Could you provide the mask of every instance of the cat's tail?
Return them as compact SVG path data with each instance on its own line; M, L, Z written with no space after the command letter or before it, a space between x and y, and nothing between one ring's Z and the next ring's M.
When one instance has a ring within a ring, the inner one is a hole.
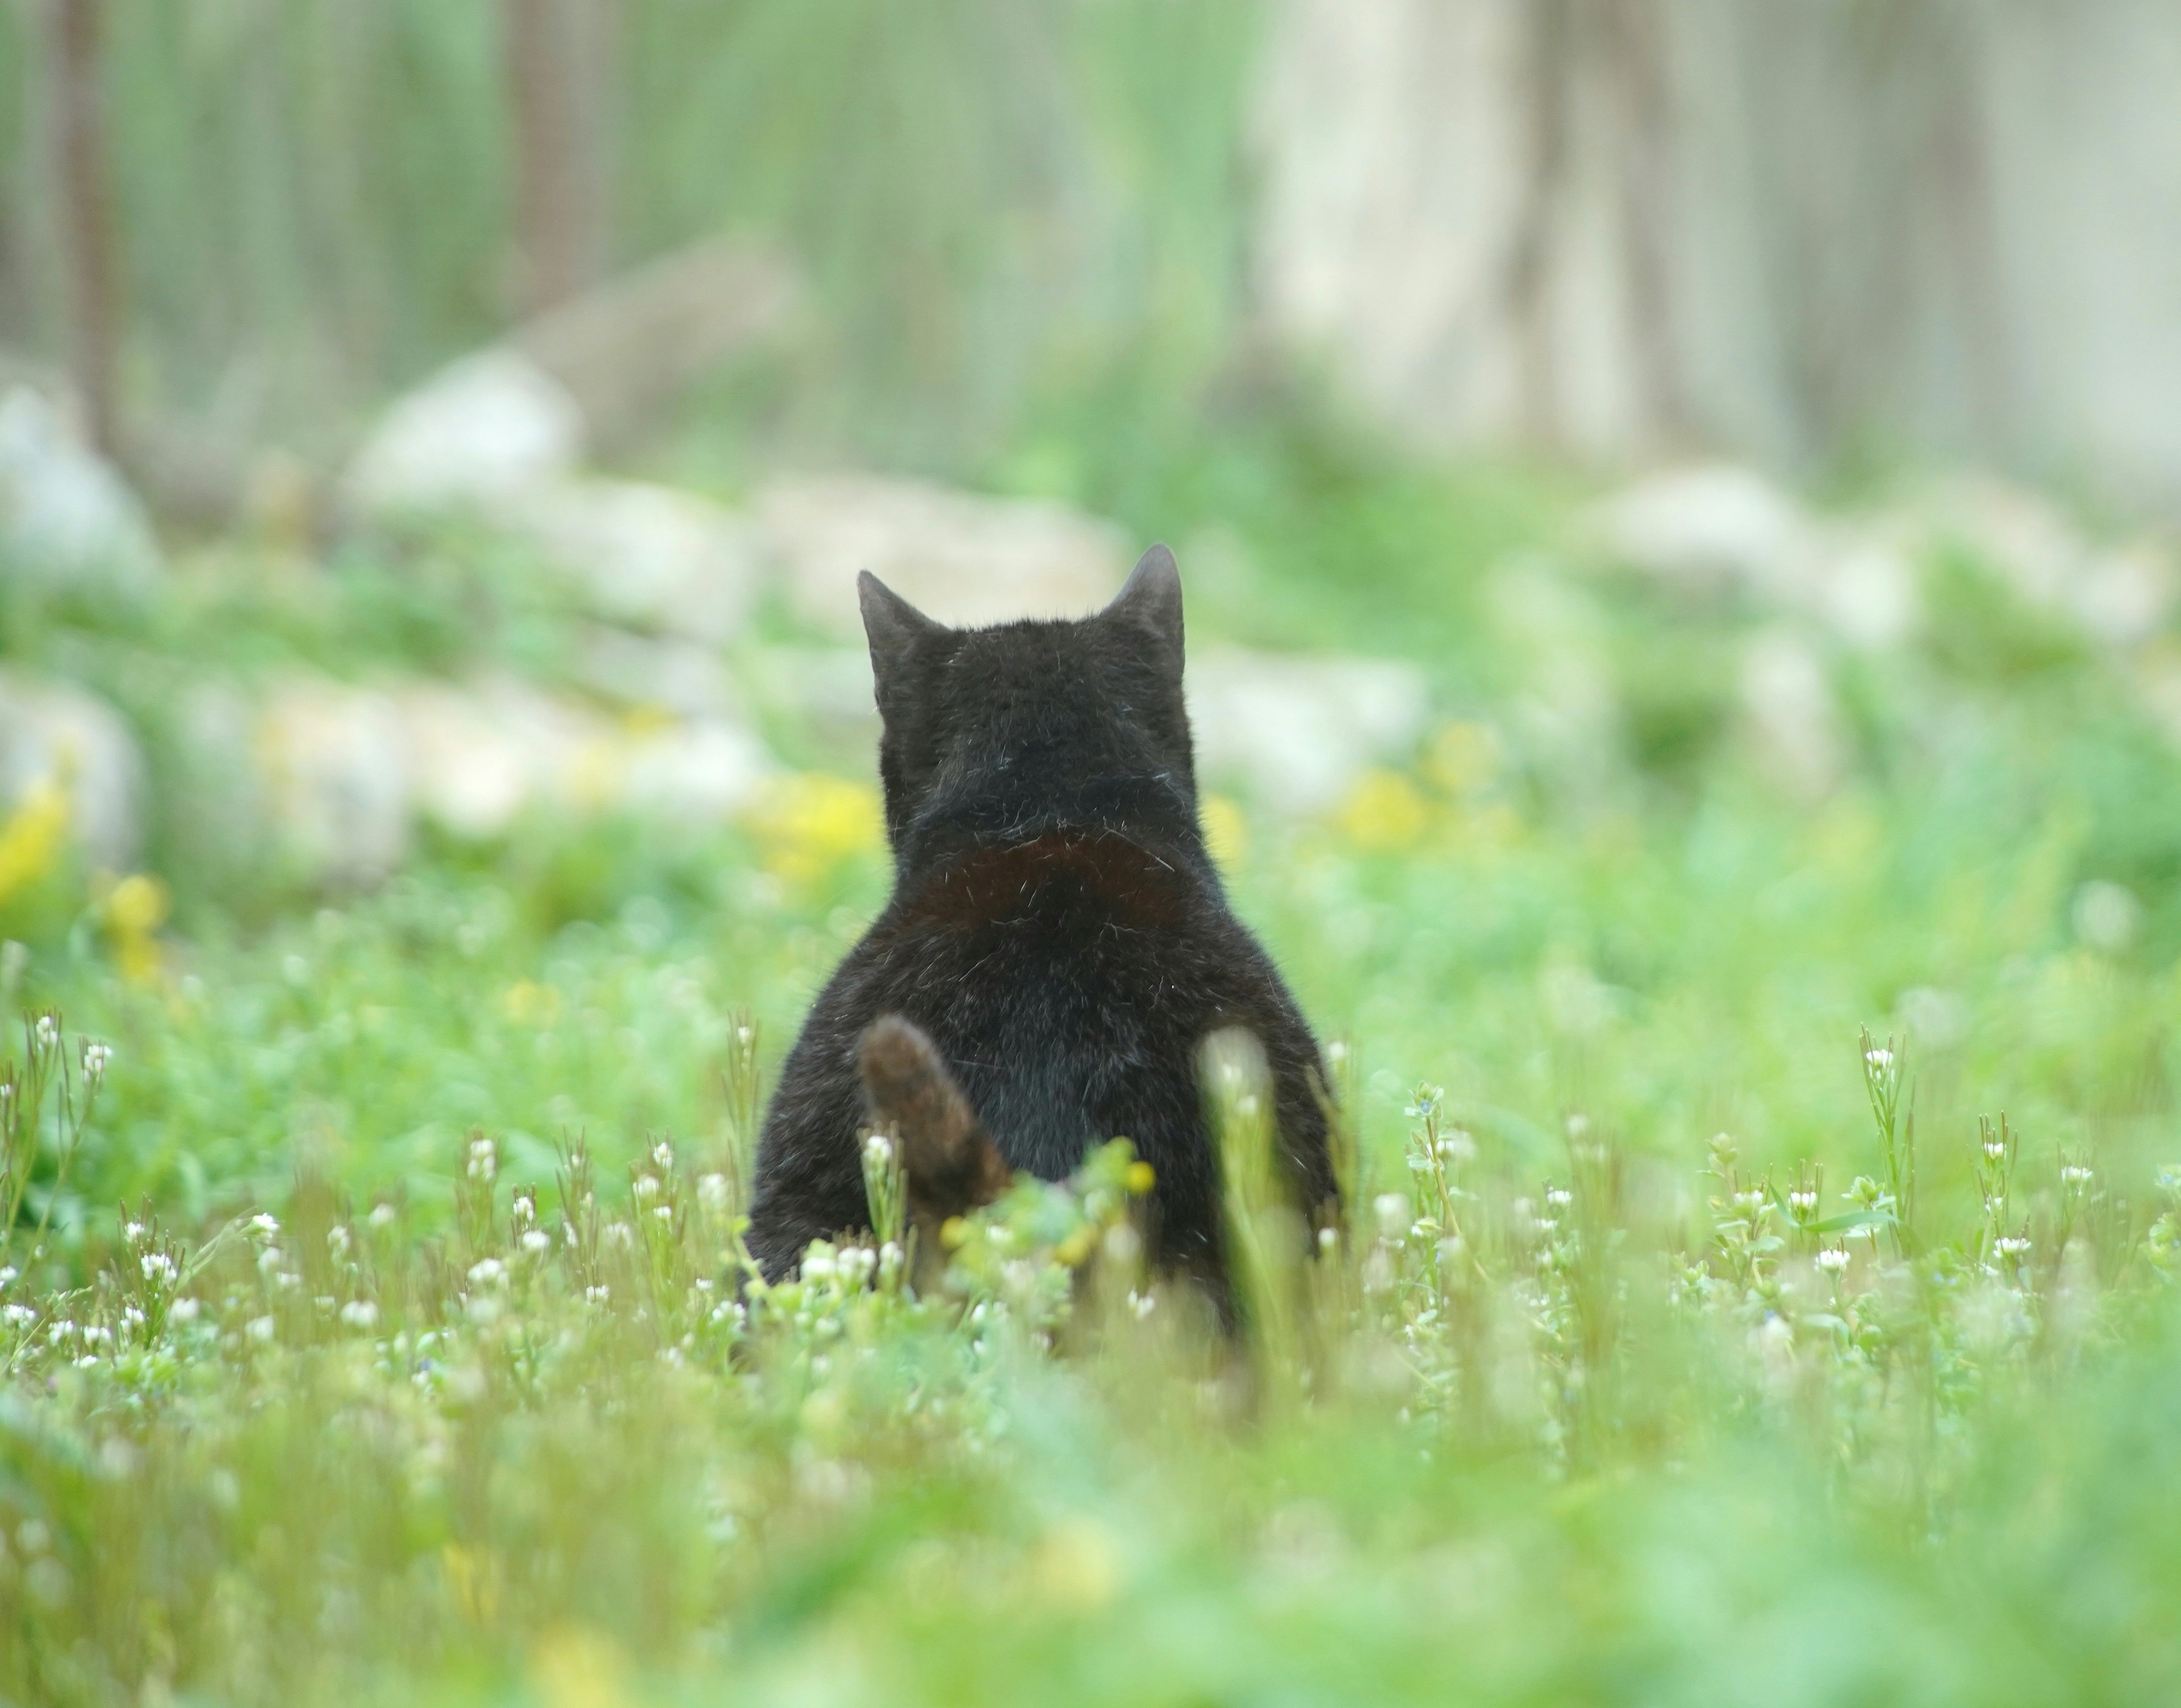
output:
M996 1199L1011 1182L1012 1173L926 1033L897 1015L886 1015L871 1023L860 1037L859 1058L868 1118L873 1131L890 1134L900 1147L910 1216L918 1231L921 1259L941 1260L940 1231L947 1220Z

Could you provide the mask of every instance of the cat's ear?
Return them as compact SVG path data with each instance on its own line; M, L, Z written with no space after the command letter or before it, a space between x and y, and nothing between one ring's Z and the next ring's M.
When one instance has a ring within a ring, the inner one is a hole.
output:
M1124 623L1148 634L1168 651L1177 675L1184 658L1184 625L1182 588L1174 557L1169 547L1159 543L1146 549L1123 587L1103 614L1108 620Z
M892 685L899 679L919 642L940 631L941 627L886 586L867 570L859 573L858 584L860 606L868 640L878 697L883 706Z

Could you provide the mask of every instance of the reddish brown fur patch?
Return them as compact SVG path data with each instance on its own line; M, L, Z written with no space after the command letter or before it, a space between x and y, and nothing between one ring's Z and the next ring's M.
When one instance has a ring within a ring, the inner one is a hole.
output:
M906 928L972 928L1017 918L1058 905L1079 903L1125 928L1153 930L1178 927L1187 889L1168 862L1135 841L1109 831L1052 831L1023 842L975 849L939 867L925 880L903 923Z

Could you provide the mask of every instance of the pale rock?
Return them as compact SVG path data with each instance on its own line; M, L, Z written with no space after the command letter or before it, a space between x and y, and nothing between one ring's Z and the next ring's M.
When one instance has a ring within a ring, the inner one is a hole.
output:
M717 651L704 644L672 637L654 638L600 625L579 636L573 671L584 687L631 708L659 708L690 719L732 719L742 710L740 697Z
M1791 496L1748 468L1722 463L1665 471L1639 481L1605 503L1597 518L1604 548L1615 559L1664 581L1710 592L1736 587L1777 594L1803 576L1819 548L1814 530L1804 512Z
M1899 647L1913 635L1921 622L1922 606L1913 557L1890 530L1849 532L1835 537L1798 603L1850 644L1866 651Z
M749 660L753 685L765 703L791 714L811 725L821 739L837 745L875 750L881 727L869 653L866 647L772 646L754 653Z
M1130 562L1125 540L1116 527L1058 504L982 497L917 482L864 476L831 476L782 480L761 493L754 510L770 559L782 575L791 603L808 619L842 636L861 634L856 576L866 569L928 615L953 625L986 625L1027 617L1082 617L1103 607L1118 589Z
M413 774L400 706L387 693L323 679L295 677L276 685L258 706L252 740L271 824L283 855L317 877L343 883L367 883L380 879L399 866L410 849Z
M105 701L74 686L0 671L0 818L42 783L60 788L68 800L71 835L88 864L116 873L130 869L140 852L146 768L128 721Z
M1185 687L1200 773L1211 781L1233 780L1274 809L1299 813L1322 809L1338 802L1359 775L1373 763L1406 760L1430 718L1430 695L1422 671L1404 662L1357 658L1282 656L1237 651L1211 651L1189 659Z
M2025 603L2035 609L2064 614L2087 635L2111 647L2127 649L2142 645L2167 628L2181 600L2181 580L2169 552L2149 540L2110 548L2095 547L2046 499L1989 479L1964 479L1942 487L1925 499L1917 512L1928 533L1965 547Z
M75 588L135 598L150 592L160 571L160 555L142 505L114 468L69 431L58 409L29 386L16 386L0 402L0 576L15 575L50 591Z
M760 550L754 528L732 511L698 495L655 484L587 477L512 494L492 508L498 524L531 542L583 591L592 609L606 619L716 644L732 637L742 626L755 596Z
M505 502L513 495L540 490L571 474L584 452L585 430L581 410L566 388L529 357L506 348L491 348L467 357L442 370L392 404L352 461L344 481L344 496L351 508L367 515Z
M2079 620L2090 633L2109 646L2126 649L2140 646L2169 628L2181 598L2181 581L2171 554L2147 542L2095 555L2084 566L2074 586L2072 604Z
M1745 650L1740 672L1741 702L1758 763L1766 776L1799 799L1814 802L1833 792L1845 775L1848 761L1847 737L1824 662L1803 634L1781 626L1753 636Z
M629 809L667 820L701 825L724 821L749 805L774 767L769 752L750 730L721 719L703 719L634 736L627 742L621 770L623 797Z
M772 764L756 736L731 719L710 715L628 729L583 702L547 692L512 677L500 675L461 688L437 683L411 684L399 692L421 811L453 835L476 840L502 834L533 807L579 818L620 809L690 823L716 823L744 805Z

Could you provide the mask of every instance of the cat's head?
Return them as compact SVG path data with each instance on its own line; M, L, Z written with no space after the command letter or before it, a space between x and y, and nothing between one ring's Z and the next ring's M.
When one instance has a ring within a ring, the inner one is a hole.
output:
M1195 846L1199 841L1190 738L1183 697L1184 636L1181 585L1172 551L1159 544L1146 551L1119 593L1105 610L1081 620L1023 620L982 629L952 629L923 614L866 571L859 582L883 729L880 753L889 835L899 868L907 872L967 843L1025 838L1062 825L1098 826Z

